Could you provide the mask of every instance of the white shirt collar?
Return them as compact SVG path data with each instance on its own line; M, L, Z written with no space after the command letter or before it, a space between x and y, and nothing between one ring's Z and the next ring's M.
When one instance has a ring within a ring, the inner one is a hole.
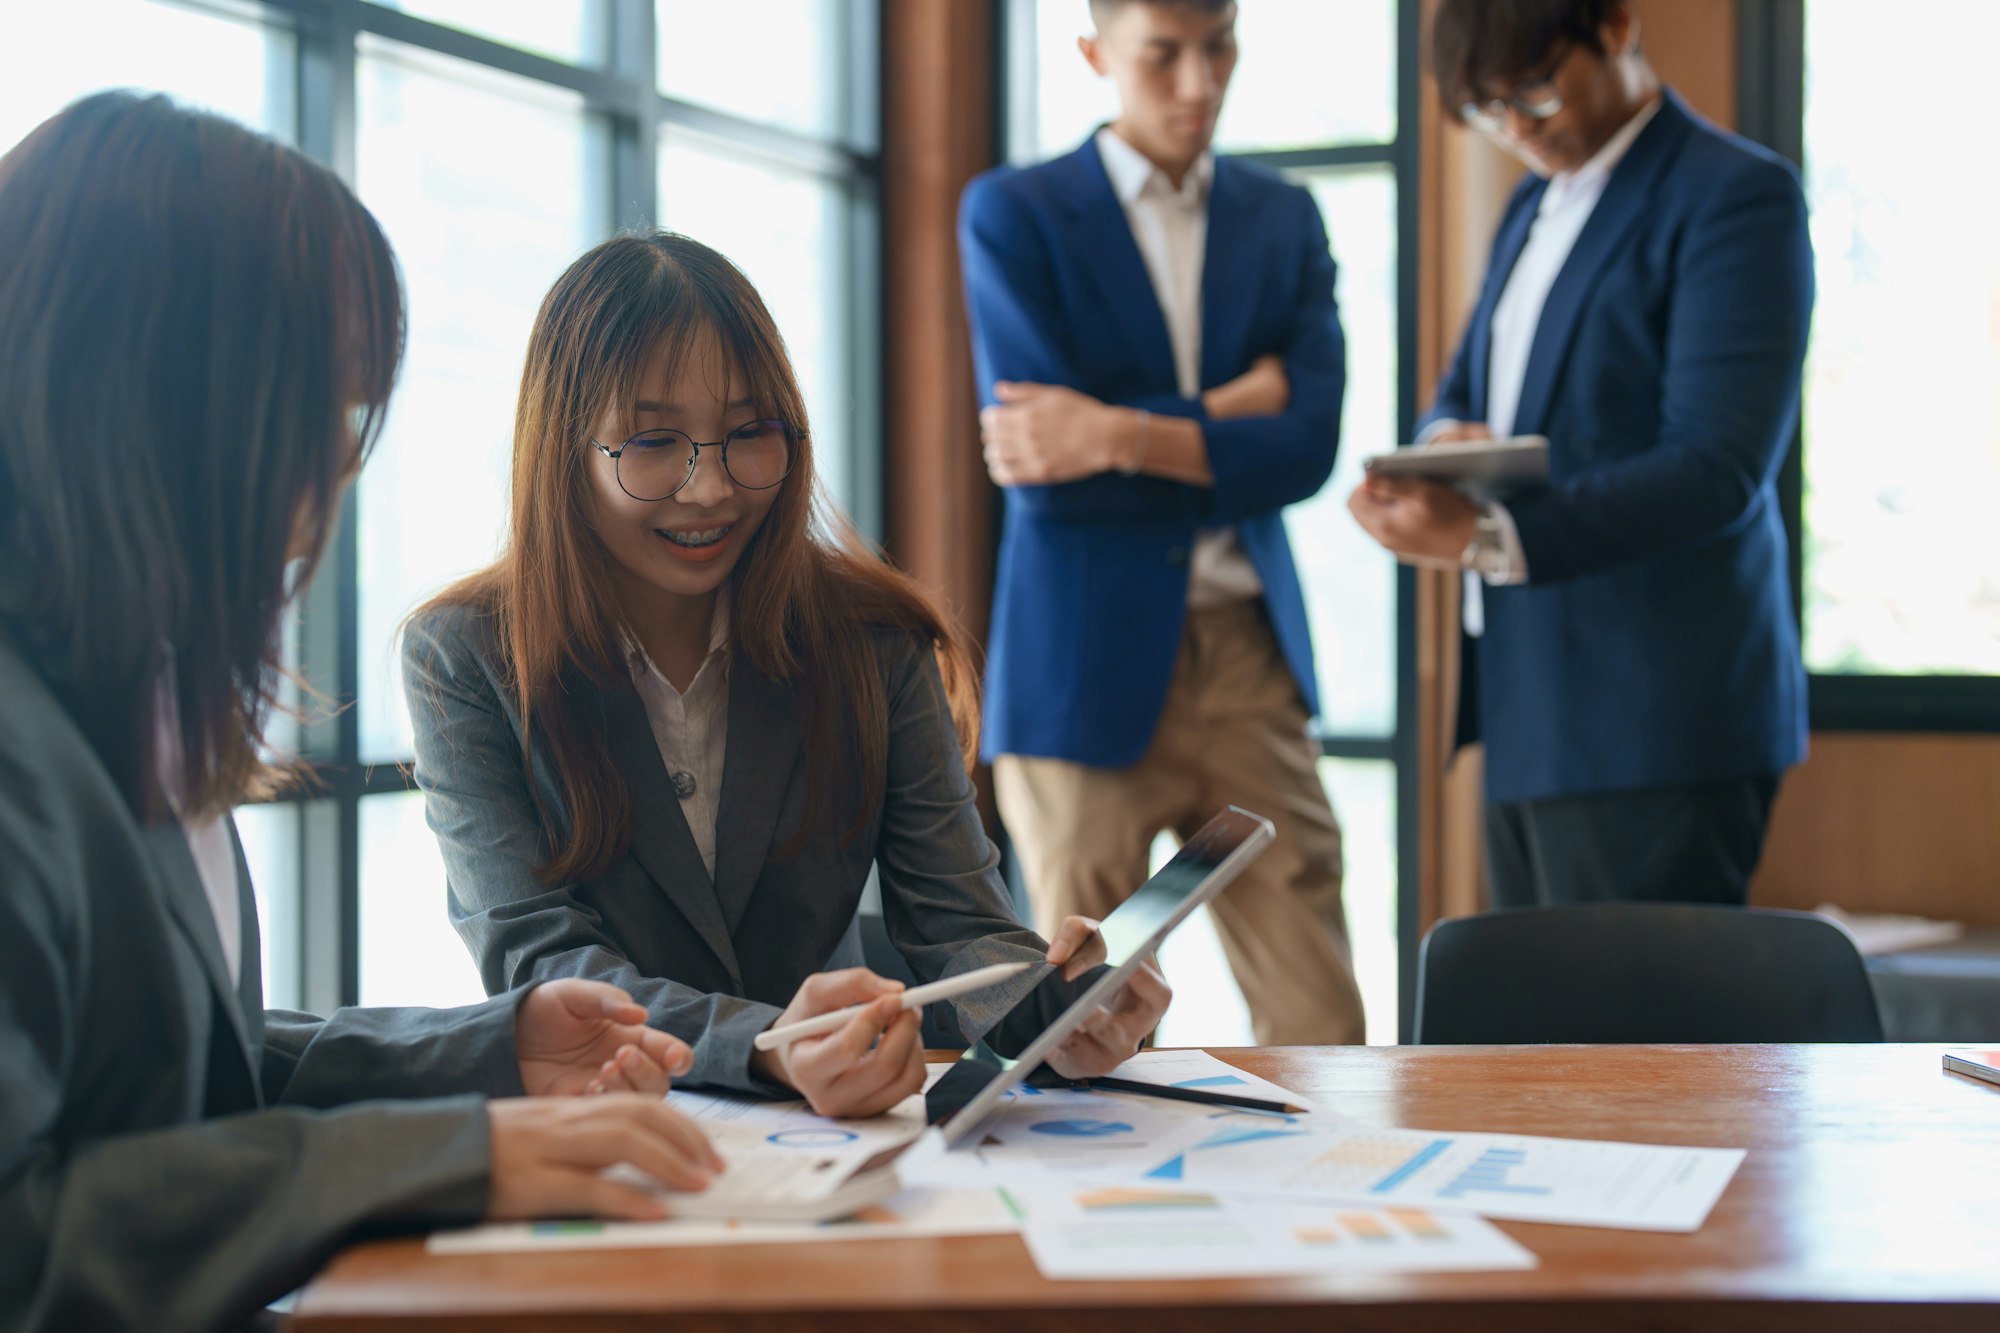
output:
M1187 207L1195 207L1205 202L1214 172L1214 154L1204 151L1194 162L1177 191L1165 172L1107 126L1097 132L1094 141L1108 178L1121 204L1129 208L1151 187L1161 199Z
M697 682L709 667L728 646L731 626L730 600L726 589L719 590L711 616L711 630L707 653L696 675ZM649 672L665 681L664 673L658 670L629 626L621 627L621 633L625 643L628 667L635 679L643 679ZM690 681L690 690L696 682Z
M1664 101L1664 95L1656 95L1654 99L1632 116L1599 150L1589 161L1573 172L1559 173L1551 178L1549 193L1558 196L1570 193L1584 186L1602 186L1628 152L1639 135L1656 115Z

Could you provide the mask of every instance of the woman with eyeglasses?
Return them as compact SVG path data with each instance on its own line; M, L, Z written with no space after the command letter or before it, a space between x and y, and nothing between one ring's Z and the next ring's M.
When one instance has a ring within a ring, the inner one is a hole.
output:
M699 1189L719 1165L699 1129L658 1096L692 1058L612 985L573 979L522 987L467 1009L345 1009L324 1019L263 1009L256 904L229 811L287 779L264 761L260 733L280 679L279 632L293 563L312 564L373 441L401 358L403 307L391 252L374 219L327 168L227 120L121 92L88 97L45 123L0 159L0 1330L235 1328L302 1282L340 1246L363 1233L579 1213L661 1217L659 1198L600 1175L623 1160L680 1189ZM583 1097L611 1061L628 1095Z
M1104 949L1091 921L1071 917L1049 945L1016 921L968 781L977 682L964 637L931 596L868 549L818 487L804 400L778 330L754 287L719 253L680 235L654 234L611 239L576 261L545 299L531 335L517 411L510 538L500 559L417 612L406 628L403 660L421 788L448 867L450 913L492 992L551 976L614 982L694 1048L692 1083L805 1098L822 1114L876 1114L921 1088L920 1015L899 1008L901 984L861 967L855 911L875 869L889 941L924 982L1011 960L1063 965L953 1002L945 1024L968 1042L986 1035L1002 1053L1026 1044L1068 1001ZM1132 1054L1169 1003L1165 982L1149 967L1052 1061L1064 1074L1101 1074ZM761 1030L860 1003L869 1007L837 1032L759 1053L752 1042ZM599 1086L625 1088L624 1071L607 1065Z

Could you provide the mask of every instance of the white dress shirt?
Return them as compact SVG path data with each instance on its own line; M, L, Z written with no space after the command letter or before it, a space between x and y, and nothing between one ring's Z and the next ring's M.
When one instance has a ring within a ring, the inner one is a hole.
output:
M719 595L713 612L708 653L685 692L678 690L653 663L634 635L626 631L627 663L664 765L680 799L681 809L712 882L715 872L718 810L727 741L729 609L726 598Z
M1535 336L1549 295L1605 189L1614 170L1660 107L1658 96L1633 116L1582 168L1550 177L1526 240L1491 316L1486 423L1496 439L1512 435ZM1499 522L1504 558L1499 569L1484 575L1485 582L1496 585L1526 582L1530 572L1514 521L1504 505L1492 504L1489 510ZM1483 611L1477 581L1467 574L1466 629L1476 635L1482 627ZM1426 434L1435 434L1455 422L1434 422Z
M1202 310L1201 292L1205 261L1208 198L1214 170L1213 155L1204 152L1185 175L1179 190L1151 161L1108 128L1099 131L1094 141L1113 189L1123 207L1164 317L1174 358L1178 393L1189 399L1201 397L1200 377ZM1262 584L1231 526L1201 531L1191 551L1189 605L1197 607L1221 605L1261 595Z
M158 686L154 715L155 776L170 808L181 827L210 908L232 985L240 982L242 955L241 901L234 847L226 824L220 816L190 825L183 812L187 795L183 767L184 746L173 673L170 669Z

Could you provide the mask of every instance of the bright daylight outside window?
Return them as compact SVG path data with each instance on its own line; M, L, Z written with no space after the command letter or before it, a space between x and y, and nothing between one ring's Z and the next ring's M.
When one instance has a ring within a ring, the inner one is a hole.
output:
M288 33L229 16L141 0L68 0L61 4L9 6L0 25L0 154L69 101L111 87L163 92L289 141L295 134L295 43ZM265 987L274 1004L297 1004L298 810L292 805L248 807L238 813L239 829L257 893Z
M2000 252L1993 221L2000 213L2000 174L1981 135L1970 132L1933 152L1912 152L1907 124L1881 113L1884 88L1921 86L1927 120L1942 127L1981 125L1989 54L2000 41L2000 7L1987 0L1928 0L1921 23L1885 23L1883 7L1860 0L1811 0L1807 6L1804 152L1819 289L1804 400L1805 650L1810 669L1822 673L2000 674L2000 547L1987 537L2000 487Z

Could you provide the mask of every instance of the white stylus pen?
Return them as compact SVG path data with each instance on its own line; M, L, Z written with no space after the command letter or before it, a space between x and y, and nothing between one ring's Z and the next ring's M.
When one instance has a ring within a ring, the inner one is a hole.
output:
M1026 962L992 965L932 983L907 989L900 996L900 1008L906 1010L918 1008L933 1001L955 998L1006 981L1036 964ZM838 1029L869 1006L863 1003L761 1032L754 1038L754 1048L761 1051L771 1050L801 1039L821 1035Z

